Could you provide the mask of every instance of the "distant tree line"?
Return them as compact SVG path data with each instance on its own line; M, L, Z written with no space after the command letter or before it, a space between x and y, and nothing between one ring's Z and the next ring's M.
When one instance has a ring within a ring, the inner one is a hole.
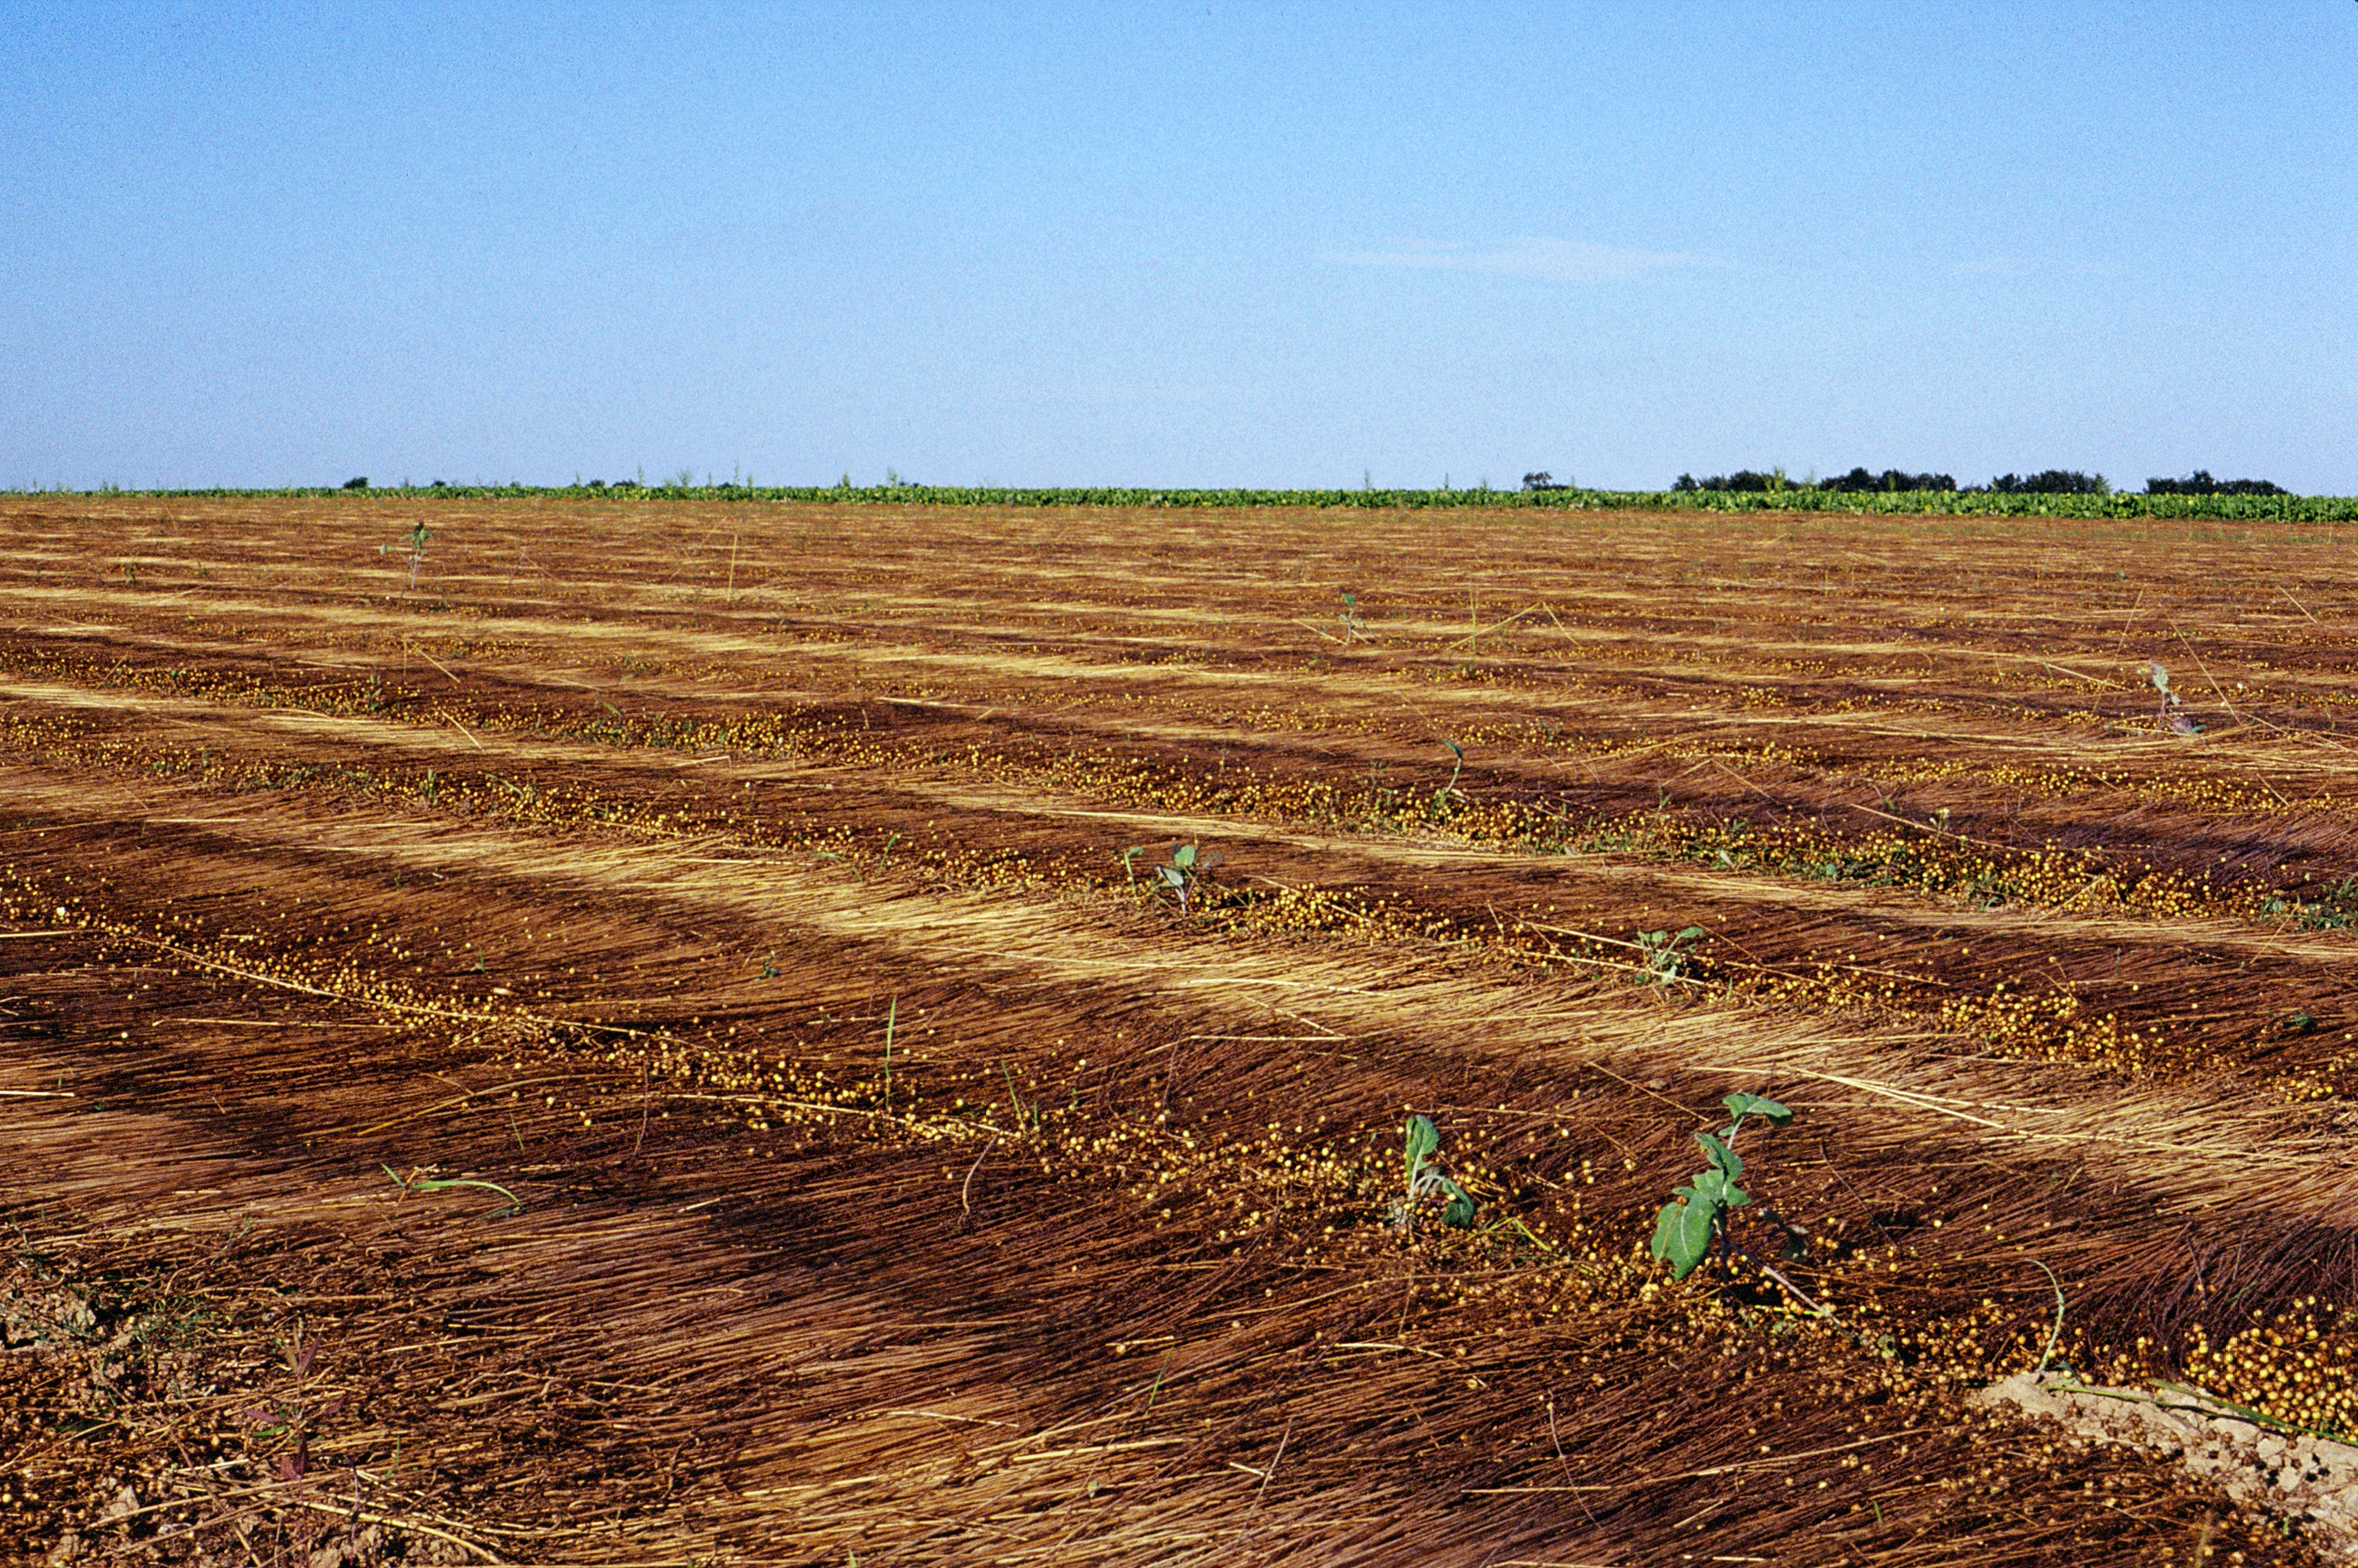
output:
M1780 468L1765 473L1747 470L1700 479L1682 472L1671 487L1674 492L1771 492L1802 490L1844 492L1945 492L1965 493L2110 495L2113 490L2104 474L2051 469L2026 475L2010 472L1995 477L1985 485L1960 488L1952 475L1890 469L1877 474L1857 467L1838 477L1798 481L1789 479ZM2280 496L2290 492L2267 480L2215 480L2207 470L2198 470L2187 479L2153 478L2146 481L2147 494Z
M2223 481L2216 480L2205 470L2196 470L2190 477L2185 479L2148 478L2145 491L2149 494L2277 496L2290 493L2277 484L2265 480L2243 479Z
M1844 475L1799 483L1789 479L1780 469L1766 473L1745 470L1727 475L1715 475L1700 481L1683 472L1671 488L1678 492L1714 491L1763 492L1805 489L1847 492L1955 491L1959 488L1952 475L1931 473L1911 473L1893 468L1877 474L1857 466Z
M1895 469L1887 470L1879 474L1872 474L1863 467L1855 467L1844 475L1820 481L1817 487L1825 490L1853 492L1954 492L1958 487L1952 476L1942 473L1911 473Z
M1767 475L1745 469L1732 475L1717 475L1698 481L1692 474L1682 472L1671 488L1675 492L1739 490L1762 492L1787 488L1780 476Z
M2103 495L2111 493L2111 488L2104 476L2074 470L2047 470L2024 477L2010 473L1993 478L1986 488L1989 492L1999 494L2082 494Z

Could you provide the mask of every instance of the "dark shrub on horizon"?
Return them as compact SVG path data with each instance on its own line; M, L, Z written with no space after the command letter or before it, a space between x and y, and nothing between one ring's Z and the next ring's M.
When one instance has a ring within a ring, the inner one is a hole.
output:
M1954 492L1958 485L1952 475L1935 473L1911 473L1895 469L1887 470L1879 474L1871 474L1863 467L1856 467L1844 475L1819 481L1814 488L1845 492Z
M1671 488L1677 492L1712 491L1760 492L1798 487L1779 476L1743 470L1730 475L1714 476L1699 481L1683 472Z
M1994 478L1985 488L1989 492L2006 494L2110 494L2110 485L2102 474L2088 474L2074 470L2047 470L2026 477L2009 473Z
M1682 492L1704 491L1754 492L1812 490L1843 492L1955 492L1958 487L1952 476L1932 472L1914 473L1891 468L1876 474L1863 467L1855 467L1844 475L1817 481L1795 481L1777 472L1762 473L1747 470L1698 480L1687 473L1681 474L1671 489Z
M2277 496L2291 493L2270 481L2249 479L2217 481L2206 470L2198 469L2187 479L2151 478L2147 481L2146 493L2152 494Z

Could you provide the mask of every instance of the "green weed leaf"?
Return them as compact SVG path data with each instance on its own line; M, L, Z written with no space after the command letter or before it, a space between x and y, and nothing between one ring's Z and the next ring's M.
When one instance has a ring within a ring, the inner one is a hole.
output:
M1775 1125L1784 1126L1792 1119L1793 1112L1785 1106L1758 1094L1737 1092L1724 1097L1723 1103L1738 1123L1745 1116L1757 1115Z
M1706 1203L1672 1201L1660 1211L1651 1245L1652 1256L1671 1262L1674 1280L1682 1280L1701 1263L1709 1249L1717 1215L1716 1206Z
M1449 1195L1449 1200L1441 1214L1444 1224L1461 1229L1471 1228L1476 1212L1475 1201L1456 1184L1448 1178L1443 1177L1438 1180L1439 1188Z
M1721 1140L1709 1133L1696 1133L1694 1137L1710 1162L1728 1182L1742 1177L1743 1166L1740 1157Z
M474 1179L431 1179L415 1171L406 1178L394 1171L390 1164L380 1164L387 1175L406 1191L432 1193L460 1189L479 1189L495 1193L508 1201L510 1213L521 1211L521 1202L509 1189L496 1184Z
M1405 1130L1406 1162L1411 1179L1427 1160L1437 1152L1440 1144L1440 1136L1433 1121L1421 1113L1409 1117Z

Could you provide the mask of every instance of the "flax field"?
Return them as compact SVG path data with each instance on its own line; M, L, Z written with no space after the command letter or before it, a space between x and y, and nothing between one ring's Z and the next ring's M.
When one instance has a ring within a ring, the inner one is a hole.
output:
M2339 1439L2358 1425L2353 1154L2358 1154L2358 525L2320 521L1043 506L614 495L0 496L0 1559L32 1563L1235 1565L2301 1564L2353 1560ZM1741 1134L1746 1190L1709 1261L1675 1280L1648 1241L1732 1092L1773 1096L1793 1118ZM1989 1390L2034 1382L2212 1411L2237 1471L2029 1415ZM1468 1216L1414 1185L1404 1146L1419 1116Z

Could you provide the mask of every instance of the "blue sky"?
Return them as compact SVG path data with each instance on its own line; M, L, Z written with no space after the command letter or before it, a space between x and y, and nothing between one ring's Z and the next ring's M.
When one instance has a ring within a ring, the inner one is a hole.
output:
M2078 467L2129 487L2199 467L2315 492L2358 493L2358 4L1862 5L804 6L48 6L15 0L0 47L0 485L153 486L746 474L761 481L1052 484L1514 485L1528 470L1620 488L1740 468L1938 470L1972 483L2006 470Z

